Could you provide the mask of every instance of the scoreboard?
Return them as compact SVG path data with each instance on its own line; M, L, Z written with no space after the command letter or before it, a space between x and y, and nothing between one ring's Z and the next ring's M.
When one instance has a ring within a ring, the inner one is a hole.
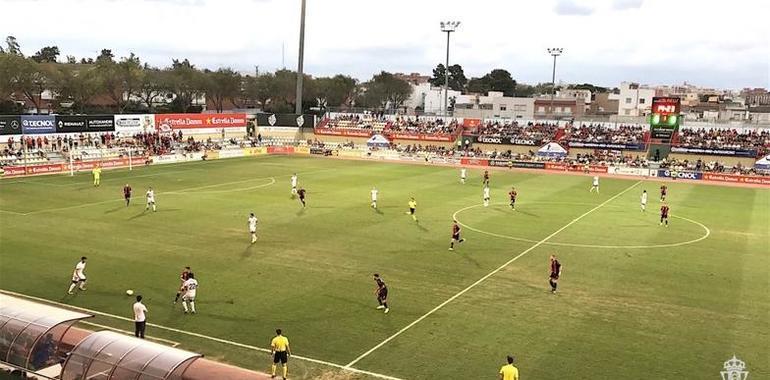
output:
M653 97L650 121L652 132L652 137L658 139L665 139L670 140L679 127L681 119L680 110L681 112L681 99L677 97Z

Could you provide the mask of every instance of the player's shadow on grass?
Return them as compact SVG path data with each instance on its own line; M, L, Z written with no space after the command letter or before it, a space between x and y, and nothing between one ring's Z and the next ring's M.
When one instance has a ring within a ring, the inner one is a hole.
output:
M418 222L419 223L415 223L420 230L424 232L429 232L429 229L425 227Z
M241 258L244 259L250 258L254 253L255 249L255 244L249 244L243 251L241 254Z
M456 250L457 251L452 251L456 253L460 256L460 257L472 264L478 268L482 268L478 261L473 258L469 255L463 252L459 252ZM462 248L458 248L458 250L460 249Z
M540 216L536 214L535 214L525 211L518 209L517 209L514 211L512 210L513 213L520 213L527 216L539 218Z
M296 214L297 216L301 216L305 214L306 207L302 207Z
M119 210L127 208L125 205L122 205L115 208L107 210L103 213L108 214L113 213L119 211Z

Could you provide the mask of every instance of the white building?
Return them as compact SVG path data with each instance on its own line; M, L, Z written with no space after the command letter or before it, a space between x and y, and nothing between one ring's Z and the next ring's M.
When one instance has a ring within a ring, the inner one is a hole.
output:
M652 100L656 95L656 90L647 86L639 85L638 83L626 82L622 82L620 88L620 96L618 108L618 116L644 116L649 114L651 110Z
M488 118L505 118L532 119L534 112L534 98L507 97L502 92L490 91L486 96L473 94L471 95L462 95L457 98L455 105L455 111L454 116L458 117L479 118L483 119Z
M428 83L421 83L419 84L411 84L413 91L409 99L403 104L407 109L414 110L421 110L428 114L443 114L444 110L444 91L443 87L435 87ZM457 99L462 95L460 91L450 90L448 92L448 101L451 106L452 102L452 98Z
M585 104L585 111L588 111L590 108L592 100L592 94L590 90L582 89L564 89L556 92L556 96L562 98L577 98Z

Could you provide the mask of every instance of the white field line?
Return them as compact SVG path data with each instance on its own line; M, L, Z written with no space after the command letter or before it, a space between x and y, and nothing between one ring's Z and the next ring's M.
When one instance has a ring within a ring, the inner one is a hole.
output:
M99 324L82 320L77 322L84 324L103 329L119 332L123 334L132 336L135 334L130 331L116 328L109 326ZM153 340L165 343L170 345L173 347L178 347L181 343L175 341L162 338L154 337L146 337L150 340Z
M66 304L42 298L9 291L4 289L0 289L0 293L36 301L96 315L113 318L133 323L133 319L121 316ZM266 353L271 353L270 349L263 348L192 332L155 324L147 322L147 326L176 333L212 341L233 346ZM382 379L391 380L405 380L399 378L367 371L317 359L295 355L292 354L292 358L314 363L328 366L356 373L363 374Z
M344 367L349 368L372 353L414 326L475 287L520 258L524 256L585 217L636 187L642 181L638 181L629 187L613 196L590 210L577 217L565 225L511 259L459 292L449 298L420 317L359 356Z
M697 238L686 241L662 244L644 245L600 245L572 243L548 242L542 243L546 245L582 248L613 249L641 249L668 248L682 246L696 243L706 239L710 236L711 230L703 224L695 220L688 218L672 214L671 217L687 221L700 227L705 231L704 235ZM457 221L460 225L469 230L482 234L499 238L524 242L536 243L536 240L495 233L483 230L467 225L457 218L457 215L467 210L482 206L482 204L476 204L459 209L453 213L453 219ZM560 204L583 205L592 205L587 203L573 202L522 202L523 205L534 204ZM492 205L503 205L508 203L492 203Z
M117 202L124 202L124 198L117 198L113 199L101 201L49 209L44 209L25 213L21 213L3 210L1 211L17 215L24 216L31 215L75 209L108 203ZM253 181L271 179L275 182L275 178L278 178L290 176L289 174L271 177L263 177L253 178L210 185L193 187L167 192L156 193L159 195L173 195L179 193L189 192L195 190L217 187ZM335 169L321 169L312 171L298 173L304 175L327 171L333 170ZM191 195L195 193L187 193Z

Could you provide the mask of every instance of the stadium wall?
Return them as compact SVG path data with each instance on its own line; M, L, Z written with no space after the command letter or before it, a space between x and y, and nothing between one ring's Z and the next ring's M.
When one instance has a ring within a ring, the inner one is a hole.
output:
M584 166L558 162L499 160L483 158L468 158L446 157L429 154L419 154L413 155L401 153L394 150L342 149L313 148L305 146L267 146L265 147L237 148L186 154L177 154L136 158L134 164L142 160L152 165L266 155L305 155L328 156L350 159L373 160L441 165L446 166L463 166L483 168L508 168L549 171L581 175L600 175L619 176L627 178L655 178L659 180L682 180L694 182L715 182L743 186L755 186L770 187L770 176L749 176L718 173L706 173L702 172L595 165ZM3 178L10 178L24 176L67 173L71 169L67 163L21 167L6 167L3 173ZM124 158L110 160L77 162L73 169L88 171L99 162L105 169L125 167L130 163Z

